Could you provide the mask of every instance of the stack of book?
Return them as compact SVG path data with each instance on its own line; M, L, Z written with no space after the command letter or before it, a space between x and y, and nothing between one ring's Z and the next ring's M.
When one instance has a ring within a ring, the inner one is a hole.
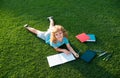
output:
M90 34L82 33L77 35L76 34L76 38L82 42L95 42L96 40L96 39L94 34Z

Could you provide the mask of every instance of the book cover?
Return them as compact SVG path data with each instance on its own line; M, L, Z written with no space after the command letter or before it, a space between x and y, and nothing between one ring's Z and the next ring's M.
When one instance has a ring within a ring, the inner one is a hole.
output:
M87 34L89 37L90 38L86 41L89 42L95 42L96 40L95 35L93 34Z
M75 60L75 58L72 53L67 55L68 54L63 53L59 53L59 54L52 55L47 57L48 62L49 66L50 67L51 67L65 63L70 61Z
M89 36L85 33L80 33L82 34L79 34L75 37L82 42L87 42L85 41L89 40Z
M84 52L80 58L85 61L89 63L96 55L96 52L89 50L88 49L85 53Z

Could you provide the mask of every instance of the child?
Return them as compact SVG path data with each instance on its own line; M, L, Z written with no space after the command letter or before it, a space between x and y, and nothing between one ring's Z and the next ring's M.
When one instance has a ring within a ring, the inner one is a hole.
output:
M37 35L37 37L41 38L42 39L47 43L51 45L49 46L52 46L55 50L59 52L63 52L67 54L72 53L73 53L73 54L77 59L79 56L73 49L69 43L67 37L67 33L63 26L59 25L54 25L53 17L51 16L52 17L48 17L49 21L50 21L50 25L48 30L44 32L42 31L40 31L29 26L28 24L24 25L25 28L31 32ZM65 44L67 48L67 49L60 48L60 46L64 45Z

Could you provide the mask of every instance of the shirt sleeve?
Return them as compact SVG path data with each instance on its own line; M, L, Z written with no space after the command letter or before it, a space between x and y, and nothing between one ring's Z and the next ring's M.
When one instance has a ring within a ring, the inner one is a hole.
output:
M67 38L65 36L64 38L64 42L65 44L69 44L69 42Z
M54 47L52 48L57 48L58 47L55 43L51 42L50 41L50 46Z

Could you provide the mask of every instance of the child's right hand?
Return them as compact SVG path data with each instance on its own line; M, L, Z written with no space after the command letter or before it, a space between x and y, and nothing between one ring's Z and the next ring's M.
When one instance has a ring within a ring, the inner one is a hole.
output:
M72 52L70 52L66 49L65 49L62 51L66 54L70 54Z

